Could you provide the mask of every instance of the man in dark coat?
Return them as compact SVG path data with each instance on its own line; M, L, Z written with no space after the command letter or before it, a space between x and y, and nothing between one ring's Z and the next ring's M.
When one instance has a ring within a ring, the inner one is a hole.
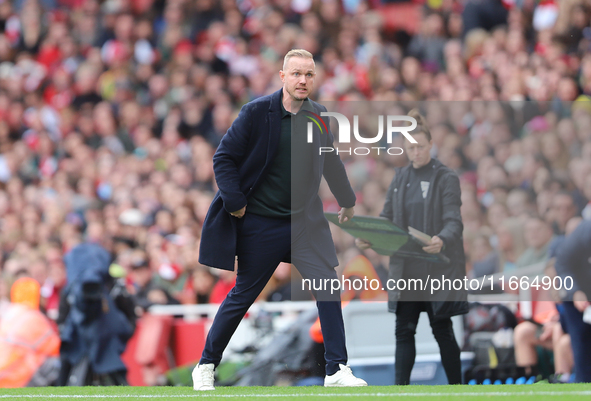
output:
M214 370L221 360L223 352L244 315L265 286L280 262L292 262L305 279L318 280L337 279L335 268L338 264L334 246L318 192L323 175L341 207L339 214L342 223L354 215L355 195L349 183L343 164L334 152L319 154L319 147L332 147L333 137L329 130L323 133L314 127L312 143L306 144L296 132L292 132L292 118L295 122L306 112L318 115L327 109L307 98L314 85L315 67L312 55L304 50L292 50L286 55L280 76L284 84L281 90L246 104L221 141L214 157L214 171L219 190L213 200L203 226L199 260L202 264L233 271L237 256L238 262L236 284L221 305L209 332L201 359L192 374L195 390L214 390ZM355 377L347 366L347 354L339 294L316 293L319 315L325 338L326 379L325 386L366 386L364 381Z

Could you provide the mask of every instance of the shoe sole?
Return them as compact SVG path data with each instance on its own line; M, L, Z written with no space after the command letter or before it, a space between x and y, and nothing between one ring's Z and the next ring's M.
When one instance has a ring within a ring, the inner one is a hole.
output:
M368 385L366 384L352 385L348 385L332 384L328 384L330 385L325 384L324 387L363 387Z
M213 387L207 387L195 388L196 387L192 388L196 391L211 391L216 389Z

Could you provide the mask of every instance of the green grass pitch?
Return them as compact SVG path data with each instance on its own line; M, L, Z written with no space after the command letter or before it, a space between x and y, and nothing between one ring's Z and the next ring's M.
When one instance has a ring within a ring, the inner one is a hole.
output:
M195 392L189 387L61 387L6 389L0 389L0 401L9 400L87 400L91 401L106 400L121 400L130 401L135 400L180 401L185 399L228 400L234 399L247 401L274 400L278 401L297 400L327 401L332 400L384 400L391 399L436 400L440 398L475 401L484 400L550 400L554 401L591 399L591 384L536 384L532 385L481 385L471 386L465 385L449 386L373 386L357 388L327 388L315 386L309 387L219 387L215 391L203 392Z

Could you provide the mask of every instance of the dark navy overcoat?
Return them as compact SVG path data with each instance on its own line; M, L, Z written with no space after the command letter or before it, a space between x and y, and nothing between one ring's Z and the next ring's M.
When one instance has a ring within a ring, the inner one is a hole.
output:
M219 190L213 200L206 217L202 231L199 260L201 264L227 270L234 270L237 239L237 219L229 213L239 210L248 203L248 198L263 180L277 153L281 127L281 90L257 99L243 106L238 116L222 139L213 159L215 176ZM320 147L333 147L333 137L331 132L322 132L314 123L313 142L312 174L310 178L304 210L306 229L315 236L310 242L314 251L328 265L333 267L338 265L337 257L327 221L323 214L323 207L318 191L323 174L340 207L353 207L356 199L346 175L344 166L336 152L318 152ZM315 102L309 101L318 116L327 108ZM329 127L328 117L324 117L325 126Z

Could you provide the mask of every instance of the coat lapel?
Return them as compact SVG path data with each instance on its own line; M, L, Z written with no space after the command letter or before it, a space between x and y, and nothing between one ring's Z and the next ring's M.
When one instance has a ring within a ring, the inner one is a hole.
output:
M396 203L394 213L398 216L396 224L402 225L403 219L402 213L403 209L404 199L406 187L408 180L409 169L408 166L400 170L400 178L399 184L395 190L396 191L395 195ZM408 227L404 227L405 231Z
M434 168L434 172L432 176L430 181L428 193L424 205L424 225L423 229L425 233L429 233L431 227L428 225L431 224L432 226L433 216L433 212L432 208L433 202L433 196L435 196L436 182L438 178L440 170L439 168L438 161L435 161Z
M280 102L282 89L281 89L273 94L269 109L268 120L268 149L266 157L265 168L266 169L274 159L277 152L281 133L281 107Z
M320 155L319 154L320 147L326 146L327 144L328 135L322 136L316 125L312 123L313 141L311 145L312 149L310 150L313 154L312 155L312 171L313 171L315 180L320 181L322 177L323 172L320 163L324 161L324 154ZM316 110L311 103L312 102L307 102L305 109L313 112L320 115L320 111Z

